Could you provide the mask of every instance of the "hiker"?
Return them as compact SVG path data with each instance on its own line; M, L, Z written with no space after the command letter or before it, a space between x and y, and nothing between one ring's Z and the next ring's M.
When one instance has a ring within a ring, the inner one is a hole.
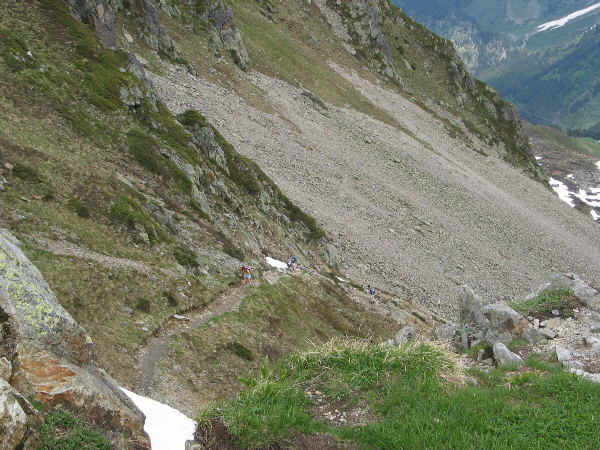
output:
M244 265L241 270L242 270L242 274L244 281L244 285L251 285L252 283L252 278L251 269L248 265Z
M289 260L289 266L290 266L292 271L296 271L298 268L298 261L297 257L292 255Z
M375 296L376 292L374 288L370 285L367 286L368 293L370 297L370 304L373 305L375 304Z

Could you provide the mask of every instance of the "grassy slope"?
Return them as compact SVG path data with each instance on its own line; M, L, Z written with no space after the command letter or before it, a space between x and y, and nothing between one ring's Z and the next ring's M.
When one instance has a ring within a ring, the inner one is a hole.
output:
M600 399L600 386L580 379L554 364L532 359L520 371L509 366L486 373L473 373L481 385L463 385L452 379L459 371L445 352L428 344L410 344L399 349L362 343L335 342L305 353L288 357L273 371L264 371L259 378L246 380L247 388L233 402L209 412L202 417L201 423L207 424L211 418L219 417L229 426L235 442L245 449L284 441L294 434L292 444L299 434L326 433L357 443L360 448L447 448L450 442L453 448L594 448L597 443L594 422L597 403ZM333 426L314 417L315 405L324 404L346 412L357 404L371 412L370 424ZM318 389L323 395L314 395Z
M135 350L161 322L176 312L208 303L230 280L226 274L206 277L179 266L182 245L199 248L220 260L216 262L204 256L213 273L219 270L226 252L243 258L235 243L236 234L259 222L264 239L275 252L285 248L288 242L300 241L305 245L304 233L308 230L313 235L320 231L309 217L289 202L257 167L240 156L225 142L231 178L188 148L189 135L160 104L157 112L146 103L132 114L121 103L119 88L143 85L127 69L126 53L100 49L91 29L70 17L65 0L41 0L26 4L12 0L0 7L0 34L3 40L0 64L0 161L11 164L14 169L3 168L2 174L8 181L0 203L0 225L13 231L23 241L26 254L39 267L64 306L86 328L96 343L101 364L125 386L136 384ZM170 150L185 160L199 165L207 176L199 188L208 190L217 177L229 190L230 199L209 198L218 218L212 224L189 199L189 183L178 168L157 153L158 148ZM272 205L290 218L288 226L257 210L253 189L263 190L274 199ZM106 256L125 259L143 269L119 268L96 258ZM159 224L149 211L148 205L170 216L175 229ZM229 226L218 221L220 213L242 216L235 225ZM46 251L37 239L51 240L59 250ZM58 256L61 248L77 249L75 256ZM144 242L139 229L148 234L151 243ZM124 175L134 183L127 186L118 174ZM236 205L239 200L247 205L243 211ZM150 122L161 123L158 129L150 127Z
M306 348L312 343L323 342L335 337L349 337L372 338L377 341L393 337L399 328L396 323L375 313L368 311L347 297L345 293L331 282L324 279L320 281L308 275L283 275L275 284L269 284L263 280L261 284L249 288L239 310L216 318L197 330L175 337L169 346L169 358L161 366L162 377L168 374L171 384L186 386L193 392L203 392L194 401L196 407L206 408L214 401L229 400L241 390L239 378L255 371L261 363L272 363L293 351ZM173 371L175 360L179 366L177 370Z

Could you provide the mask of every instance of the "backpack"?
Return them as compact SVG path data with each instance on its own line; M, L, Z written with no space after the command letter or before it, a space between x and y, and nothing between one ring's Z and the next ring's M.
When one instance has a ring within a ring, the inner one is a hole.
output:
M250 273L250 267L246 265L242 267L242 271L245 275L246 274Z
M375 289L371 287L369 291L370 296L371 295L375 295Z
M298 260L296 256L292 256L291 258L291 262L294 263L296 263L297 265L298 261Z

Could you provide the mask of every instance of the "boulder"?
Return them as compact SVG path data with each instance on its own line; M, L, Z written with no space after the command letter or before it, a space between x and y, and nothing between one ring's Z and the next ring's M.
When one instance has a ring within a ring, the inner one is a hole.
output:
M593 351L600 353L600 339L591 336L587 336L589 337L584 338L584 344L588 347L592 348Z
M60 405L80 413L90 421L117 432L131 433L139 448L149 448L149 440L143 429L145 417L121 391L113 380L96 365L93 344L86 332L62 307L41 274L23 254L12 235L5 230L0 230L0 320L3 332L0 348L0 356L12 362L11 385L25 397L32 397L50 407Z
M469 345L468 337L464 327L458 325L446 324L444 325L438 325L432 329L432 339L441 342L448 344L457 352L463 352L469 349Z
M571 369L571 372L577 375L578 376L583 378L594 383L600 383L600 374L592 374L585 371L581 369Z
M494 357L497 362L499 366L516 364L515 365L519 366L523 365L523 361L521 357L508 349L503 343L498 342L493 345L493 349Z
M555 348L556 356L558 360L562 365L571 369L576 369L580 370L583 369L583 364L580 362L575 360L572 350L569 349L563 346L557 345Z
M483 315L487 320L484 332L484 339L491 344L498 342L506 344L513 340L521 337L525 338L524 333L528 327L535 331L525 317L518 313L503 302L500 302L485 306L482 310ZM526 335L533 334L529 329Z
M522 336L529 344L534 345L539 344L547 339L547 335L543 333L538 329L531 325L527 325L523 331Z

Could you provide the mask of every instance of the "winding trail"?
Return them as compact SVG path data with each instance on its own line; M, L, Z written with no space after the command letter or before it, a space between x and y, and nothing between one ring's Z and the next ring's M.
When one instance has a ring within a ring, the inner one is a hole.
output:
M213 302L204 309L189 316L191 320L187 321L178 320L172 317L165 322L161 328L158 336L149 339L141 350L139 356L141 375L141 382L140 391L142 395L147 396L151 395L153 387L156 364L163 358L165 349L172 337L176 336L200 327L209 320L223 313L233 311L238 309L245 292L245 288L241 283L233 286L226 290L217 300Z

